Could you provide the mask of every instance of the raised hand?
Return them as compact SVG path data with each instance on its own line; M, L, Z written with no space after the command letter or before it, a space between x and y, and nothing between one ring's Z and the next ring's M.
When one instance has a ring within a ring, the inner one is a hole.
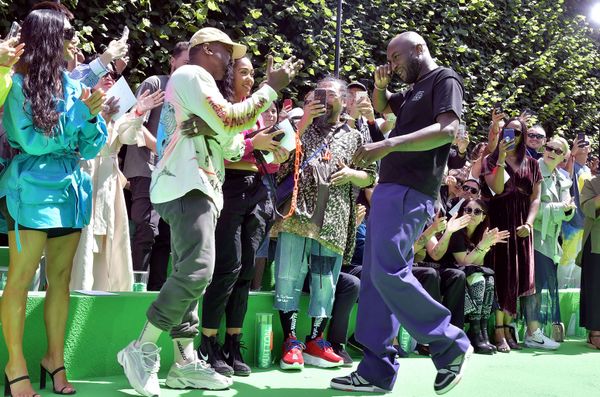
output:
M102 110L106 95L101 89L95 90L92 94L90 88L83 88L80 98L88 108L92 116L93 117L97 116L100 112Z
M120 59L126 56L128 52L128 47L127 43L119 40L114 40L109 43L107 50L100 56L100 60L105 67L114 60Z
M366 118L371 121L375 119L375 115L374 110L372 104L370 100L367 96L361 96L355 106L358 113Z
M302 122L306 125L310 125L314 119L323 115L326 113L326 106L322 104L317 100L310 99L305 103L304 108L304 112L302 118Z
M464 215L459 218L457 218L458 214L456 213L448 220L446 230L452 233L462 229L467 226L471 219L471 215L466 214Z
M514 146L514 140L510 140L502 139L499 143L499 150L498 161L496 161L503 164L505 160L507 155L508 150L513 144Z
M137 114L144 114L148 111L162 105L164 101L164 91L160 89L151 94L149 89L143 92L137 100L136 109Z
M278 68L274 68L274 61L272 56L269 56L267 60L267 84L276 91L279 91L289 85L289 84L302 67L304 62L301 60L296 60L295 56L284 61L282 65Z
M377 67L375 73L374 72L375 87L382 90L387 88L391 80L391 67L388 63Z
M507 243L507 240L510 236L510 232L506 230L502 230L504 231L498 231L496 232L494 241L492 245L494 245L500 243Z
M431 231L435 234L440 233L446 230L447 226L447 220L444 214L440 211L439 211L435 217L433 222L430 227Z
M0 43L0 66L11 68L18 62L24 51L25 43L18 44L18 39L14 38Z

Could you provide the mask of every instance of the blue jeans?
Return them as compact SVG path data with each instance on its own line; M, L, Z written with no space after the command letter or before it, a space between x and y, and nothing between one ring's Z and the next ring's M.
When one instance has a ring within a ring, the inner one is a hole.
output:
M290 233L281 232L278 237L275 259L275 297L274 308L284 312L297 311L299 307L299 302L305 278L310 268L311 273L310 290L310 300L308 313L310 317L330 317L332 310L336 285L342 264L342 256L326 248L315 240Z

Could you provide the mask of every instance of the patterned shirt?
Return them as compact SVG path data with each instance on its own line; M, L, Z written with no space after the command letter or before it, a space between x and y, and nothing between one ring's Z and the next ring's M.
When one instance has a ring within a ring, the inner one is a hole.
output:
M352 165L352 158L355 153L364 143L363 135L358 131L349 127L339 128L335 131L321 129L312 124L302 137L302 149L303 153L301 163L310 158L310 160L299 176L297 206L294 216L282 221L278 221L274 227L274 233L287 232L314 239L327 248L343 256L349 235L354 236L356 229L356 210L355 205L356 197L353 191L353 185L349 183L338 186L329 185L329 195L326 202L324 219L321 227L312 222L311 218L316 206L319 190L319 185L314 176L314 168L325 163L330 164L331 174L338 170L337 163L341 162L355 169L366 171L370 178L371 186L376 180L376 165L372 164L365 168L356 167ZM290 160L282 165L277 179L281 179L293 172L294 156L290 156ZM326 142L325 149L321 150L319 154L313 156L321 147Z

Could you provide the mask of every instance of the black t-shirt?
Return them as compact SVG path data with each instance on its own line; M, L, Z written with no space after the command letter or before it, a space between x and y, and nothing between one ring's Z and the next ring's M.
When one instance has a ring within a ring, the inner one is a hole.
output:
M462 112L463 90L462 78L451 69L443 67L439 67L425 75L408 92L393 94L389 101L390 106L397 118L396 125L389 137L408 134L436 123L437 116L443 113L452 111L460 118ZM415 152L393 152L382 159L379 182L401 184L415 189L435 199L438 195L444 169L447 163L450 147L450 143L431 150Z
M473 245L466 236L466 234L461 230L453 233L448 244L448 247L445 255L440 259L440 263L446 265L451 265L456 264L456 260L453 254L456 253L465 252L469 251L473 249Z

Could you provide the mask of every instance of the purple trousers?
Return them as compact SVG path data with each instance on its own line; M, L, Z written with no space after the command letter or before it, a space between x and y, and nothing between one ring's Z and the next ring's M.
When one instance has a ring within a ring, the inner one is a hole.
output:
M432 198L411 188L396 184L385 183L377 186L372 197L370 213L368 223L359 300L356 334L358 341L365 346L364 357L358 367L358 374L378 387L391 390L395 382L399 365L395 359L396 351L392 346L393 340L398 334L400 324L420 343L429 345L433 362L438 369L448 365L458 356L467 351L470 342L462 330L450 324L451 313L427 293L411 272L414 256L413 245L422 232L427 221L434 213L434 203Z

